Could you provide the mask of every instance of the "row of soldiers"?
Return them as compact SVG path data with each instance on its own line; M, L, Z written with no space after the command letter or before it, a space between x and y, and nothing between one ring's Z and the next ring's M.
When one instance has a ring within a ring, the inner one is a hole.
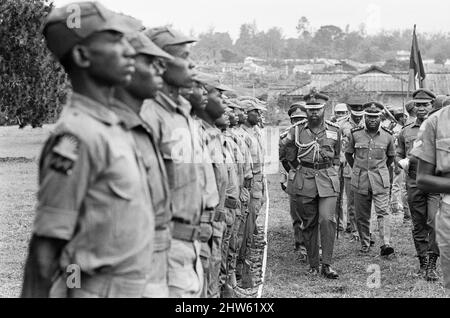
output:
M334 241L339 231L346 230L354 241L361 241L360 255L367 255L375 242L372 232L378 227L380 243L380 256L387 257L394 254L394 249L391 245L391 210L394 214L399 209L391 188L395 183L400 194L396 199L403 201L404 219L412 219L412 236L419 263L418 276L430 281L437 281L436 263L441 251L436 240L435 221L441 199L435 185L432 191L420 185L421 180L417 177L421 159L430 162L424 155L419 133L426 118L441 108L450 104L450 99L445 96L435 96L430 90L418 89L412 95L412 100L405 105L409 116L388 109L378 101L366 102L363 98L353 97L345 104L335 105L335 116L331 121L324 120L324 105L329 100L327 96L313 91L304 97L304 101L292 104L288 112L292 124L280 137L280 160L284 168L282 183L282 188L289 194L291 215L294 229L295 249L300 252L300 258L309 262L311 274L320 273L327 278L336 279L340 275L331 268ZM347 199L347 210L342 209L342 196L344 191ZM371 221L373 213L376 215L376 223ZM323 253L319 257L320 247ZM322 266L319 270L320 259Z
M253 97L226 98L223 92L229 89L214 76L196 71L190 53L194 39L168 27L145 28L135 19L112 11L97 2L81 2L53 9L46 18L43 31L47 46L64 68L70 80L73 92L42 151L39 163L39 188L37 209L25 268L22 297L234 297L236 289L254 287L255 238L258 234L256 222L265 198L262 132L264 103Z

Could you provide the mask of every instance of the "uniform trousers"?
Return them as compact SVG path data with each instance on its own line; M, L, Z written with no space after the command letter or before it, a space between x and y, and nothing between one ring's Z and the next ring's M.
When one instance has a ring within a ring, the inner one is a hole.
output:
M300 216L301 211L303 207L302 208L302 203L298 195L289 195L290 209L290 215L293 223L294 237L294 241L296 246L304 246L304 240L302 226L302 220Z
M321 197L317 196L313 198L297 195L298 199L302 203L302 207L300 214L303 224L303 235L308 256L310 267L317 268L319 267L319 234L320 231L320 242L322 249L322 264L331 265L336 231L336 227L335 210L337 197Z
M417 256L425 256L429 253L439 255L439 249L436 241L435 224L436 214L439 206L440 196L439 194L430 194L424 192L418 188L415 179L408 176L407 181L408 201L411 214L413 227L412 230L412 234L417 254Z
M380 240L384 244L390 244L390 213L388 208L389 200L389 192L374 194L370 188L367 195L354 192L355 200L356 221L361 242L363 247L370 247L370 230L371 226L370 224L372 201L377 217L378 228Z
M445 202L441 201L440 207L436 216L436 238L440 252L440 256L441 270L443 275L444 285L447 293L450 293L450 204Z

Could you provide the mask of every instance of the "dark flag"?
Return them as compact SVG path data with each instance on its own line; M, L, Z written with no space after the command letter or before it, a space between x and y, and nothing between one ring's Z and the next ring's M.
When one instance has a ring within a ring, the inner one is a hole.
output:
M414 25L413 37L412 42L409 71L408 92L408 96L411 91L417 90L416 89L424 87L424 80L426 76L425 73L422 59L418 44L416 33L416 25Z

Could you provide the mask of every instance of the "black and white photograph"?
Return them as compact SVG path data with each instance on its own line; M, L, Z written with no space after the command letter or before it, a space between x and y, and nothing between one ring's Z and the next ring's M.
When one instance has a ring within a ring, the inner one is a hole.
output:
M173 299L158 309L168 312L206 314L228 312L279 313L304 299L450 298L450 106L450 2L439 0L317 0L190 0L110 0L88 1L60 0L0 0L0 298L122 298ZM291 299L285 308L276 299Z

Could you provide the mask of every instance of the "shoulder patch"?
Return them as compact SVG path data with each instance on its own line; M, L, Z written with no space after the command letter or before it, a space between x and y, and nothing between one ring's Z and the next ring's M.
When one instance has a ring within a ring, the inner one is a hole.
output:
M80 143L79 139L75 135L68 133L62 133L55 137L54 144L52 148L52 157L50 163L50 167L54 170L68 175L71 174L72 169L75 163L78 158L79 153Z
M393 135L393 131L383 126L381 126L381 128L390 134Z
M361 130L365 129L363 128L365 127L359 126L351 129L351 133Z
M326 124L339 129L340 127L339 125L328 120L325 120L325 122Z

